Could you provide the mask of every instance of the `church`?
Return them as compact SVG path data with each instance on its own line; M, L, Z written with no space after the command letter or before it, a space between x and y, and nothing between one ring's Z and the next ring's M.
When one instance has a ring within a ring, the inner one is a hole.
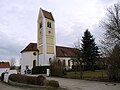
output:
M31 71L34 66L48 66L50 65L50 61L53 60L54 60L55 57L57 59L55 60L59 60L63 62L64 62L66 68L72 68L73 63L74 64L71 59L76 57L76 54L77 52L75 48L60 46L56 46L55 31L55 21L51 12L49 12L40 8L37 22L37 43L32 43L32 42L27 45L21 52L21 74L25 74L25 71L28 67Z

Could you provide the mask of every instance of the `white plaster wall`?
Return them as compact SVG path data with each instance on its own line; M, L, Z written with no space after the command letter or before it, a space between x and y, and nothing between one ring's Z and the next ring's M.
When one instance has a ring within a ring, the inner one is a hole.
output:
M49 66L50 65L49 60L50 57L52 61L55 55L53 54L46 54L45 56L43 55L39 55L39 65L42 66Z
M9 71L11 69L9 68L0 68L0 77L2 73L6 71Z
M21 59L22 57L21 64L21 74L24 74L25 68L26 70L26 65L28 65L29 69L32 69L33 65L33 60L36 60L36 64L39 65L37 64L38 62L38 55L37 57L38 54L35 55L37 56L33 55L33 52L35 51L31 51L29 52L25 52L21 53Z
M53 60L55 56L54 54L48 54L47 53L46 58L47 65L50 65L49 59L50 57L52 61Z
M44 62L44 57L42 53L40 56L39 54L39 65L42 66Z

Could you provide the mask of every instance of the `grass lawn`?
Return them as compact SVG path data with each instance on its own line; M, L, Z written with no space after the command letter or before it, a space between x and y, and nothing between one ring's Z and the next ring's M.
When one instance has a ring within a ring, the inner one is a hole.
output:
M95 70L97 71L92 72L94 71L84 71L83 74L83 79L97 78L104 78L108 75L106 75L106 71L104 70ZM80 78L80 72L67 72L67 74L63 77L70 78Z

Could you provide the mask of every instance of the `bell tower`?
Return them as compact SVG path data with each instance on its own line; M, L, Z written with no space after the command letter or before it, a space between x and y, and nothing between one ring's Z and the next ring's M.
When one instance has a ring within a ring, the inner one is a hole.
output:
M38 28L37 33L37 47L39 51L39 65L44 66L49 66L50 61L56 56L56 52L55 37L55 22L51 12L46 11L40 8L39 15L38 14L37 28Z

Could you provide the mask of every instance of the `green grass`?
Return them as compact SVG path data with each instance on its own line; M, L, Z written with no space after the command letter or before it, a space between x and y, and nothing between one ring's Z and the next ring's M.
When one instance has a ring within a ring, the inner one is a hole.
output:
M108 75L106 75L106 71L104 70L95 70L97 71L92 72L94 71L84 71L83 73L83 77L84 79L93 78L104 78ZM70 78L80 78L80 72L67 72L67 74L63 77Z

